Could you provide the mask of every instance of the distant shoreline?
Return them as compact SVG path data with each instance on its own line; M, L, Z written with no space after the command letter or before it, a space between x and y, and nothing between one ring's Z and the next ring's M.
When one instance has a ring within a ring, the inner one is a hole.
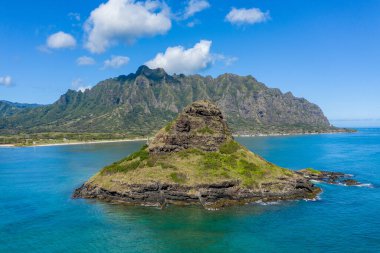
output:
M0 144L0 148L24 147L43 147L56 146L79 145L93 144L112 143L126 142L141 141L146 141L149 139L147 138L136 138L132 139L126 139L104 140L83 141L65 142L50 143L42 144L28 145L6 144ZM344 133L348 133L350 132L337 131L333 131L331 132L309 133L282 133L260 134L233 134L234 137L241 137L245 138L248 137L268 137L272 136L275 137L286 136L309 135L334 134Z
M233 134L234 137L259 137L282 136L289 136L306 135L314 135L331 134L335 134L350 133L354 133L352 132L347 132L338 131L334 132L329 132L311 133L281 133L263 134Z
M135 139L128 139L108 140L89 141L75 142L66 142L56 143L46 144L26 145L20 145L22 146L15 144L0 144L0 148L3 147L41 147L58 146L77 145L95 144L108 143L130 142L137 141L145 141L149 139L147 138L137 138Z

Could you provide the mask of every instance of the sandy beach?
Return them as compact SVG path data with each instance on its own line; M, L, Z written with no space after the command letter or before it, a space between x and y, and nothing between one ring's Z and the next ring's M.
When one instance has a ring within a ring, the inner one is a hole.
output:
M56 146L75 145L95 144L106 143L126 142L139 141L145 141L148 139L146 138L138 138L134 139L128 139L108 140L91 141L77 142L64 142L60 143L44 144L40 144L25 146L21 146L24 147L39 147ZM12 144L0 144L0 148L3 147L16 147L16 145Z

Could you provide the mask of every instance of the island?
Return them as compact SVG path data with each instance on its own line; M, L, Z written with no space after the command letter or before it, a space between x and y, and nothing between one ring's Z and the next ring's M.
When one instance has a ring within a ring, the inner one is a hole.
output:
M346 180L346 174L323 172L311 168L298 171L283 168L267 161L235 141L223 113L215 104L207 100L200 100L188 105L174 120L158 131L154 138L145 145L138 151L119 161L105 167L75 191L73 198L91 198L115 202L144 205L164 206L168 204L181 205L200 205L209 209L261 201L293 200L298 199L315 199L322 189L314 184L315 180L335 183Z

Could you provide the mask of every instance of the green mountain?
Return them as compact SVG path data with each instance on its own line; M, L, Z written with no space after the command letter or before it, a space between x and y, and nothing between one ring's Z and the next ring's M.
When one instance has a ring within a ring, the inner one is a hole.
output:
M13 115L18 113L24 109L30 108L34 108L42 106L43 105L36 104L18 103L9 102L9 101L0 100L0 118Z
M151 69L142 65L135 73L105 80L85 92L70 90L59 98L56 102L50 105L18 109L11 113L7 112L0 114L0 134L37 133L47 132L96 133L120 133L134 135L149 135L174 119L179 112L188 104L196 100L207 99L216 103L226 116L233 133L237 134L278 133L295 133L341 131L331 126L319 107L303 98L294 97L290 92L284 94L278 89L269 88L251 76L240 76L232 74L224 74L217 77L194 75L169 75L162 69Z

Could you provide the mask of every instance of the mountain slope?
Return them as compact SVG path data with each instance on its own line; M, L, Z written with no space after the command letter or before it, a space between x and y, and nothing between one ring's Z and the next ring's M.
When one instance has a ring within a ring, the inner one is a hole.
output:
M101 82L90 90L83 92L70 90L62 96L53 104L36 108L27 108L11 115L2 116L0 124L0 133L39 132L108 132L112 133L121 132L136 135L148 135L157 130L172 120L187 104L200 99L208 99L215 102L226 115L232 131L239 134L316 132L337 131L330 124L319 107L302 98L296 98L290 92L283 94L280 90L269 88L250 76L244 77L232 74L224 74L215 78L196 75L169 75L162 69L150 69L145 66L141 66L136 73L105 80Z
M41 106L43 105L35 104L17 103L10 102L8 101L0 100L0 118L13 115L18 113L24 109L31 108L36 108Z

